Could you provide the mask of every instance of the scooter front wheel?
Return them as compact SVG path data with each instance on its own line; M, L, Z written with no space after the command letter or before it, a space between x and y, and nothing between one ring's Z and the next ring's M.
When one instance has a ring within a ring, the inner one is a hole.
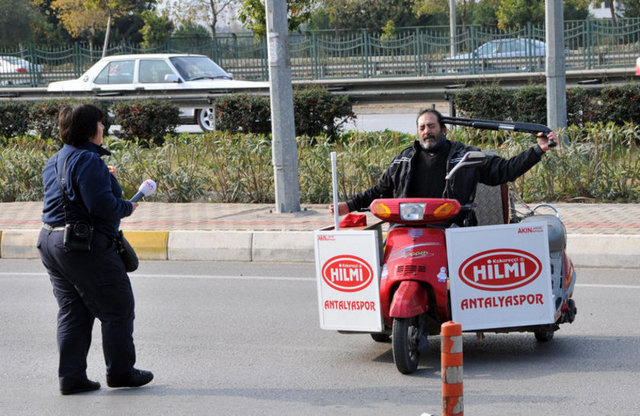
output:
M420 353L418 347L420 335L419 326L419 317L413 317L411 318L394 318L392 329L392 349L394 361L398 370L404 374L409 374L417 370L420 357Z
M370 333L371 337L374 341L382 343L386 343L390 341L390 337L388 334L384 333Z

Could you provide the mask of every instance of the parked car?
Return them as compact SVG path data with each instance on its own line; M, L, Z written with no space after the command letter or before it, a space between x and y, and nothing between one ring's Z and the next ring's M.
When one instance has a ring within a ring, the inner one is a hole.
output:
M27 85L33 83L31 72L36 74L35 80L38 84L41 82L43 69L43 65L34 64L25 59L15 56L4 55L6 56L0 56L0 85Z
M538 56L545 56L546 52L546 46L544 42L533 39L509 38L507 39L499 39L490 41L485 43L476 49L471 53L460 54L448 59L453 60L460 60L476 58L481 59L490 59Z
M268 82L259 82L234 80L232 75L224 70L209 58L203 55L177 54L139 54L137 55L118 55L102 58L78 79L49 83L48 91L70 92L83 91L108 92L143 90L157 91L184 90L237 90L268 88ZM205 131L215 130L215 114L212 108L199 108L187 107L181 109L183 117L198 124Z
M493 68L502 70L527 69L527 65L531 65L527 58L544 58L546 55L546 46L545 42L535 39L513 38L491 40L483 44L470 53L461 54L444 59L448 62L457 61L458 65L454 68L449 68L453 71L469 70L474 60L486 60L486 62L481 62L484 68L489 69ZM569 53L568 49L564 49L565 57ZM460 63L467 67L461 67Z

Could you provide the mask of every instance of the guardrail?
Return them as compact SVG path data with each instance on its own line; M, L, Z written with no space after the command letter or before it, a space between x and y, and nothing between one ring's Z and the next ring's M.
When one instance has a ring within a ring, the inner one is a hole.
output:
M507 88L517 88L532 84L545 84L546 76L544 72L533 73L451 74L436 76L396 78L314 80L310 81L293 81L294 86L322 86L334 94L347 95L353 104L377 103L442 102L446 101L456 88L467 88L483 85L496 85ZM39 88L0 88L0 101L35 101L70 98L83 99L96 99L106 101L116 101L138 99L150 99L169 100L183 107L205 107L211 105L216 98L230 93L245 92L253 94L269 95L268 87L249 90L181 90L151 91L137 90L133 91L85 92L69 93L49 92L44 88ZM567 88L579 87L584 88L601 88L605 86L614 86L633 81L636 73L633 68L614 68L610 69L571 71L566 71L566 82Z

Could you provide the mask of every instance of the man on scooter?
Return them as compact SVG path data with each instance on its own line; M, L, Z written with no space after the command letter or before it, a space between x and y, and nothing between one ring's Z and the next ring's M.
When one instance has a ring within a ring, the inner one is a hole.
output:
M376 198L408 198L412 197L433 198L447 197L456 199L463 205L472 200L478 182L491 186L503 184L514 180L526 172L541 160L542 155L558 142L554 131L547 134L539 133L536 145L507 160L495 155L489 155L484 165L459 171L453 183L447 184L444 177L460 160L466 152L480 150L475 147L448 140L446 135L447 128L443 122L441 113L434 109L426 109L419 113L417 119L418 140L395 156L376 184L363 192L355 195L348 201L338 203L339 215L344 215L352 211L368 207ZM455 220L460 226L466 214ZM329 210L333 214L334 208L332 203Z

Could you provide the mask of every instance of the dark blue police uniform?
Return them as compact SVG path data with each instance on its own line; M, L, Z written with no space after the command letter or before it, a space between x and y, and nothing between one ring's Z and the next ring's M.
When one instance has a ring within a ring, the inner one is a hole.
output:
M101 156L110 154L107 150L91 142L86 142L76 147L65 144L62 149L48 160L43 171L44 189L43 228L39 236L38 245L43 263L47 269L59 308L57 334L57 341L60 354L59 371L60 386L72 385L78 380L86 379L86 358L90 347L92 327L96 317L101 321L103 349L108 377L131 374L136 358L133 340L134 298L130 282L123 263L115 248L114 241L122 218L131 215L133 207L132 203L122 199L122 190L117 180L109 171ZM64 251L63 246L64 224L87 219L94 227L90 251ZM66 162L64 189L69 202L65 219L64 199L57 182L54 166L57 158L58 181L63 174L63 166Z

